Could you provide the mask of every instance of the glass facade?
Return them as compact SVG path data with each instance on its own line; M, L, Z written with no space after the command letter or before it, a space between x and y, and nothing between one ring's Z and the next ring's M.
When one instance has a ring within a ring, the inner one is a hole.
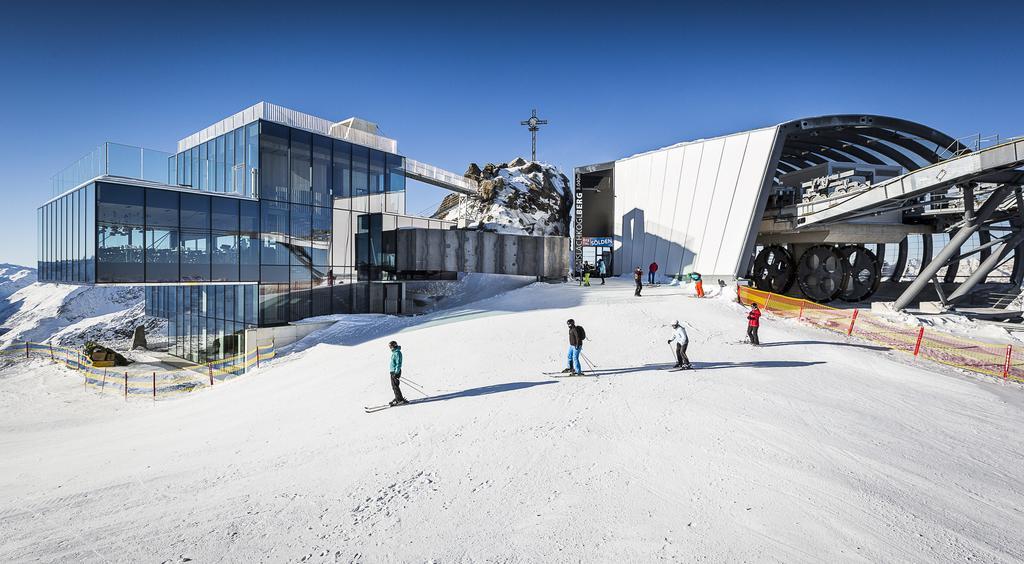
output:
M95 213L96 184L89 184L44 205L37 210L37 225L38 257L37 270L39 280L45 282L72 283L94 283L96 274L94 261L96 228Z
M257 326L256 302L257 296L257 284L237 285L156 286L146 288L146 315L166 319L170 354L199 363L216 361L242 354L245 350L244 330Z
M218 360L243 351L240 343L245 327L278 325L318 315L369 311L370 282L393 278L386 267L394 264L394 246L385 231L403 225L405 208L404 157L267 121L257 121L160 160L160 167L171 179L166 189L100 180L43 205L38 211L40 281L145 285L147 314L167 319L172 354L197 362Z

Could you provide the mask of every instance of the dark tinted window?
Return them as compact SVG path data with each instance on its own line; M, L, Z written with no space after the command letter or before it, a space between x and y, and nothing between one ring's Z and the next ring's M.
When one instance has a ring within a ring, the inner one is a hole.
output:
M180 206L181 210L180 219L181 228L210 229L210 197L205 195L182 193L180 197Z
M239 231L239 201L231 198L218 197L212 199L212 228L219 231L232 232Z
M178 227L179 196L178 192L168 190L150 189L146 189L146 226Z
M289 196L289 160L288 156L289 134L288 128L280 125L261 121L260 148L260 198L282 201L287 201Z

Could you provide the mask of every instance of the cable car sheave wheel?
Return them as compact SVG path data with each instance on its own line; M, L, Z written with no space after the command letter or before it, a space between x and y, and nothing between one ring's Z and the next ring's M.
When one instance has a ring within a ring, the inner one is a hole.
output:
M797 264L797 281L802 292L806 297L814 301L824 303L832 300L839 296L846 284L846 280L849 276L849 269L842 253L835 247L828 245L816 245L807 249L800 257Z
M840 296L843 301L854 302L861 301L873 295L878 288L881 278L880 266L876 255L871 251L860 245L844 245L839 248L849 274L843 287Z
M782 294L788 291L794 282L795 272L794 262L791 255L783 246L771 245L762 249L755 258L751 277L755 286L759 290Z

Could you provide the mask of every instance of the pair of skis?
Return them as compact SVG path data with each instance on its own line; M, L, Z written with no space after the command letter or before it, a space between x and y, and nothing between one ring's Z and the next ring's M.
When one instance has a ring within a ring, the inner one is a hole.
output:
M365 413L374 413L386 410L395 407L399 407L412 404L418 402L418 400L411 400L405 403L393 405L389 404L385 404L374 406L364 406Z

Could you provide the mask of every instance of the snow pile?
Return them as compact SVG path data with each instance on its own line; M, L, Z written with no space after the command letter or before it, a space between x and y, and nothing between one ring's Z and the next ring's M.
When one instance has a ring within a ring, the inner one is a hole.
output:
M432 217L457 222L465 220L467 227L496 232L539 236L544 235L569 236L568 223L571 204L570 184L568 178L553 165L534 161L527 161L520 157L508 163L488 164L481 169L473 162L464 175L478 181L480 185L479 194L466 198L454 193L446 197Z
M334 327L314 346L272 360L251 375L175 401L131 401L86 393L73 373L40 361L7 369L0 389L0 561L562 562L745 561L814 562L1008 562L1024 560L1024 481L1020 429L1024 427L1024 389L877 349L821 330L764 316L761 348L738 344L746 328L745 309L728 299L689 299L679 287L646 287L643 298L633 298L631 280L612 278L606 286L535 284L462 308L411 318L364 316ZM390 400L387 342L393 338L403 345L407 396L421 398L410 386L417 382L431 398L367 416L362 408ZM590 339L583 354L596 366L585 378L549 378L565 365L566 318L585 324ZM669 323L677 318L688 326L693 372L670 372Z

